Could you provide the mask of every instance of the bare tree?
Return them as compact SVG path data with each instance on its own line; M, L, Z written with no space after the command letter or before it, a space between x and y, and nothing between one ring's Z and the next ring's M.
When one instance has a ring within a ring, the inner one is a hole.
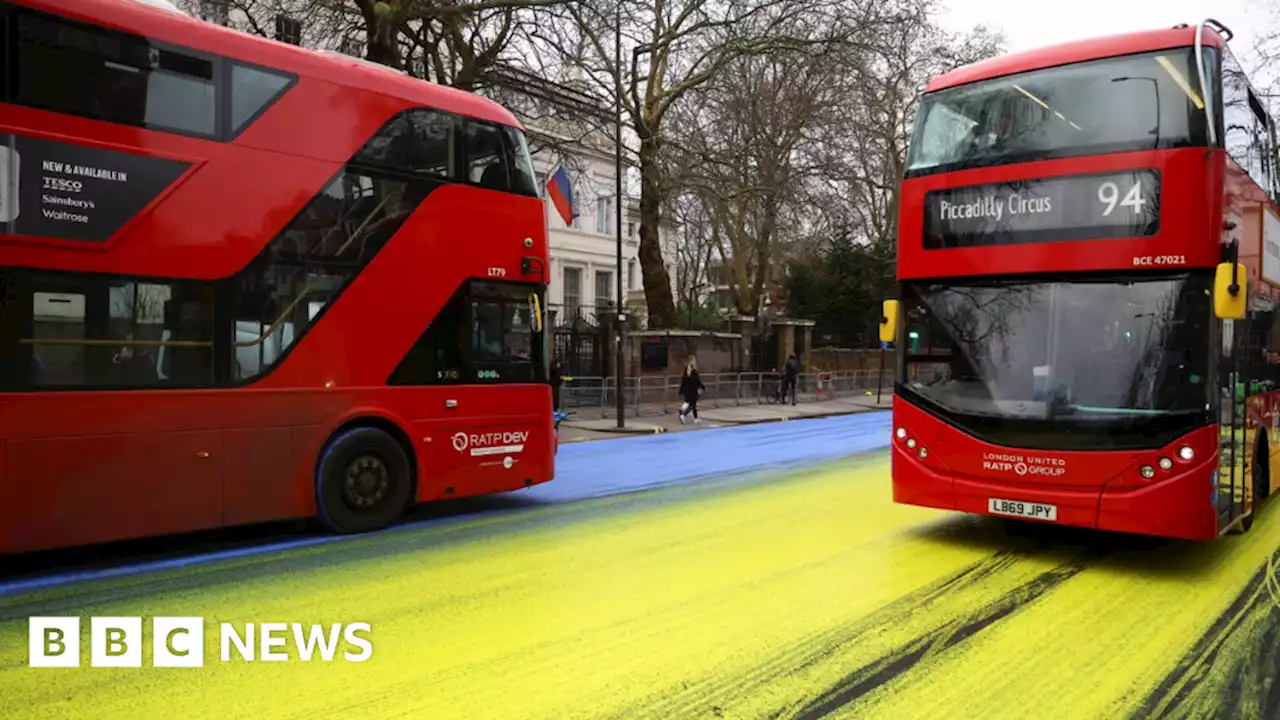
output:
M815 27L840 27L841 15L869 0L603 0L563 5L555 10L565 21L543 24L531 36L535 43L583 72L608 97L618 97L640 174L640 260L651 327L668 327L674 322L675 309L670 277L664 263L658 230L665 203L677 186L664 170L669 112L689 93L707 83L737 57L766 52L798 42L788 32L805 24ZM615 61L614 23L620 24L624 53L621 64Z
M175 5L192 16L205 16L231 28L262 37L274 38L276 34L276 18L282 16L297 20L302 26L301 45L315 49L333 51L346 51L361 46L364 29L359 17L351 13L344 0L176 0Z
M863 242L871 244L874 257L885 266L880 274L887 276L896 247L899 187L904 175L909 138L921 94L930 79L954 68L999 54L1004 39L980 26L967 33L954 34L944 31L935 20L938 9L935 0L913 0L904 10L903 21L895 24L881 36L881 44L848 66L849 92L856 92L859 101L848 105L847 122L824 126L828 134L818 146L822 149L820 181L810 184L814 205L836 214L829 222L852 222Z
M706 211L705 205L693 193L685 193L676 197L671 203L672 214L677 230L674 240L675 252L675 288L679 307L689 311L702 305L704 294L713 287L714 279L711 275L712 262L717 243L714 224Z
M1280 69L1276 69L1280 64L1280 6L1266 0L1254 0L1253 5L1264 17L1263 23L1257 28L1257 35L1252 51L1251 76L1261 86L1256 89L1268 97L1270 107L1280 107Z
M802 178L815 169L806 160L804 147L815 139L814 126L833 120L847 100L835 78L842 72L839 53L830 45L815 45L807 49L781 50L769 54L742 56L728 63L718 78L693 95L673 117L673 127L678 130L672 149L682 172L676 176L682 184L694 189L714 226L717 251L736 311L742 315L753 315L775 264L775 245L784 216L797 199Z
M830 179L832 195L851 198L847 207L866 241L890 257L897 237L897 206L899 185L905 173L909 137L919 99L930 79L957 67L994 56L1001 52L1002 38L980 26L967 33L947 33L936 22L937 4L932 0L916 0L912 22L900 23L884 36L882 45L862 63L852 65L849 80L861 89L863 100L851 108L850 121L823 145L832 150Z
M513 58L512 41L520 34L522 26L538 22L537 9L571 0L179 0L179 5L189 13L198 14L204 9L224 7L228 26L265 37L274 37L276 16L285 15L303 24L303 46L355 55L440 84L471 90L481 84L487 72Z

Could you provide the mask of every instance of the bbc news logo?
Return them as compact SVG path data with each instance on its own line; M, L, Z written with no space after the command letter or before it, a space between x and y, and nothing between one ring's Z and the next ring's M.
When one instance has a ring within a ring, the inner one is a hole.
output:
M331 662L340 657L347 662L365 662L372 656L371 628L368 623L358 622L348 624L334 623L330 625L291 623L220 623L218 637L220 662L231 662L234 655L247 662L287 662L296 659L288 652L291 644L298 660L304 662L319 660ZM106 668L138 668L143 666L144 629L142 617L91 617L89 624L89 666ZM206 654L204 617L154 617L150 625L151 666L165 668L204 667ZM29 617L29 666L35 668L81 667L81 617Z

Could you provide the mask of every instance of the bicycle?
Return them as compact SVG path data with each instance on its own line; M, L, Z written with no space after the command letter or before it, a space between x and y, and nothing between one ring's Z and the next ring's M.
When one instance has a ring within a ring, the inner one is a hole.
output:
M782 380L775 381L770 381L770 385L767 391L764 395L765 401L769 404L784 404L784 384Z

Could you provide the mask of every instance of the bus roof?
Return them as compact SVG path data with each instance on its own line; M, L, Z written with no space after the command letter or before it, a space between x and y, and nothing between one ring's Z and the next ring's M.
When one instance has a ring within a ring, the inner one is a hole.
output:
M15 0L20 4L53 11L66 16L192 48L347 86L380 93L444 111L523 129L523 125L503 106L482 96L411 77L357 58L318 52L224 27L135 0Z
M1110 57L1194 45L1196 26L1181 25L1171 28L1143 31L1092 38L1007 54L968 65L936 77L927 86L925 92L932 92L966 84L1033 70ZM1204 35L1204 44L1220 48L1223 43L1218 33L1209 26Z

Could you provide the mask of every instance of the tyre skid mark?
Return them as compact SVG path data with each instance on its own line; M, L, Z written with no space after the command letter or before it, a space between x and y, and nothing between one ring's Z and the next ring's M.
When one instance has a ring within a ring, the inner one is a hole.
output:
M643 716L682 717L694 716L710 708L722 707L771 683L781 674L797 674L822 663L841 648L849 646L886 625L927 609L943 599L988 580L993 576L1013 566L1019 559L1014 551L1006 549L973 563L943 579L891 602L854 625L832 628L794 643L788 648L772 656L769 662L727 683L713 679L690 684L656 704L647 704L617 717L622 718Z
M842 709L890 682L903 676L924 662L934 659L1024 607L1042 598L1064 583L1087 569L1093 563L1083 558L1068 562L1042 573L983 607L976 613L956 619L924 634L856 670L798 709L781 713L778 717L789 717L801 720L820 718Z
M1280 665L1280 549L1268 557L1233 601L1184 656L1163 683L1152 692L1134 714L1135 718L1179 718L1209 715L1245 718L1280 718L1280 684L1274 676L1276 667Z

